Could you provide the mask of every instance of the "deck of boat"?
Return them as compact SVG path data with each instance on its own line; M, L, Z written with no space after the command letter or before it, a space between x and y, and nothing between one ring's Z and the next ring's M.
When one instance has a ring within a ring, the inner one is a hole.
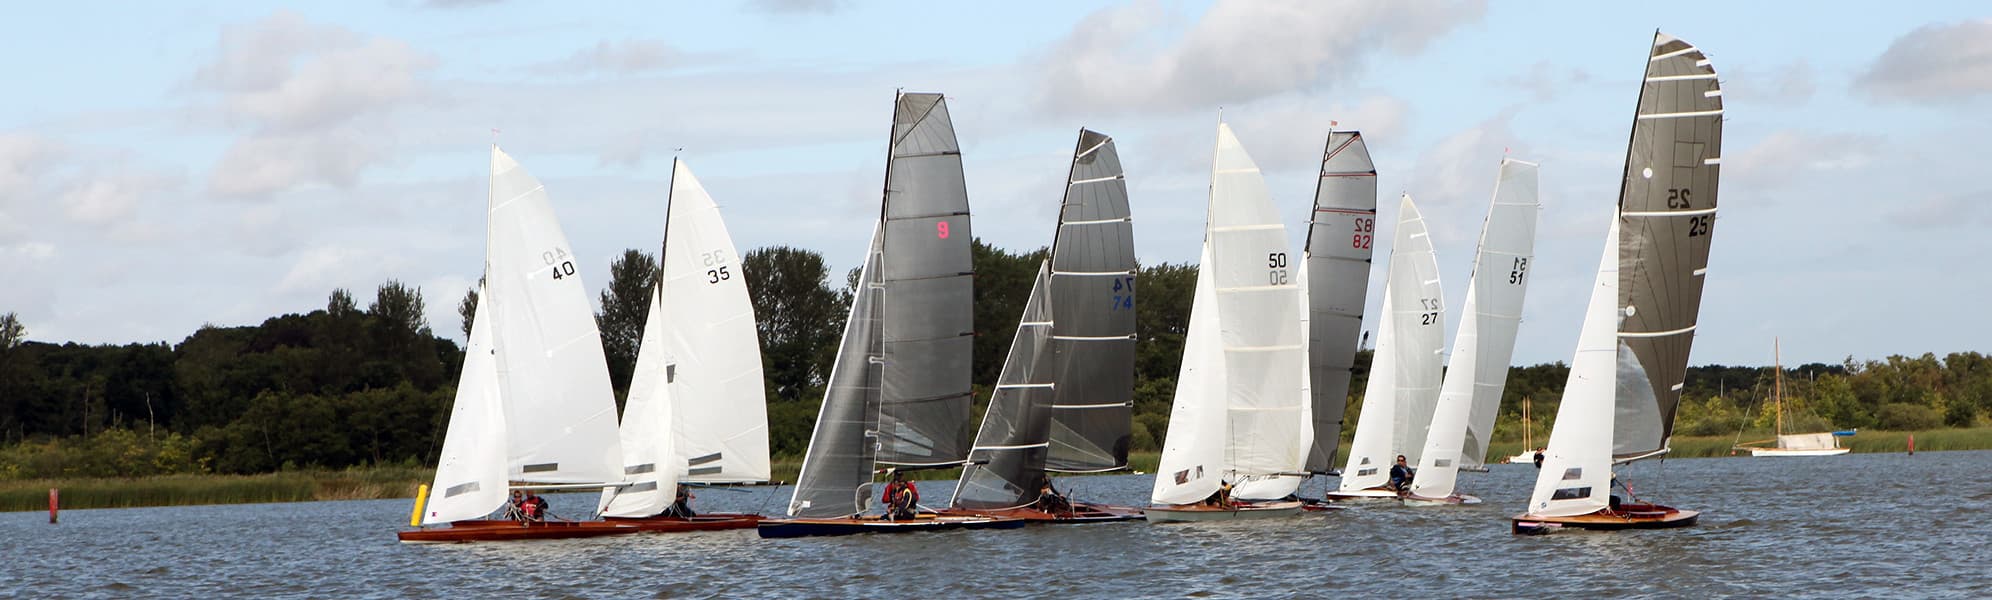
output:
M1429 498L1406 493L1402 498L1403 503L1408 506L1434 506L1457 505L1472 505L1481 504L1482 500L1478 497L1469 495L1455 494L1442 498Z
M1350 492L1345 492L1337 490L1329 491L1324 494L1324 500L1335 502L1395 500L1399 498L1398 492L1381 487L1374 487Z
M1302 510L1303 502L1296 500L1266 502L1235 502L1230 508L1200 504L1157 506L1148 507L1145 512L1148 521L1154 523L1215 521L1272 518L1296 515Z
M524 522L516 520L466 520L453 522L441 527L412 529L397 532L398 540L409 543L452 543L482 541L510 541L581 538L631 534L643 531L639 527L604 521L564 521Z
M699 515L689 518L660 516L641 518L605 517L606 522L635 527L644 532L662 533L743 529L755 527L764 519L763 515L739 513L713 513Z
M958 529L1014 529L1023 527L1026 523L1023 519L982 516L955 516L924 513L913 519L903 520L890 520L877 516L831 518L800 518L763 520L758 525L758 532L761 538L780 538L848 535L866 533L896 533Z
M1543 534L1567 528L1602 531L1611 531L1633 529L1659 529L1690 526L1698 520L1698 511L1682 510L1649 503L1623 504L1617 510L1607 509L1582 515L1563 517L1552 517L1524 514L1512 517L1512 530L1514 534L1528 535Z

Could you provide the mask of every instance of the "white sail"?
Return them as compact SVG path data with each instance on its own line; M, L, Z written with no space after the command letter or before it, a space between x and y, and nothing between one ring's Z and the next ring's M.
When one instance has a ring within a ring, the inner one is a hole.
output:
M1411 493L1425 498L1443 498L1453 494L1459 467L1470 464L1482 464L1486 442L1505 385L1528 281L1538 206L1536 200L1536 164L1504 159L1481 239L1449 367L1446 371ZM1487 422L1477 430L1471 428L1484 417Z
M1280 499L1294 493L1307 479L1308 475L1277 475L1240 481L1233 489L1233 496L1242 499ZM1313 405L1311 398L1310 362L1304 359L1296 373L1300 377L1301 417L1299 422L1302 441L1314 440ZM1308 293L1307 268L1300 268L1293 271L1299 298L1299 331L1309 332L1310 311ZM1307 336L1302 336L1302 357L1306 357L1311 342Z
M670 503L677 480L701 482L761 482L770 478L765 397L754 313L737 253L716 204L682 160L674 165L660 278L654 292L623 421L625 472L635 484L616 493L619 498L605 513L614 516L645 516L658 514Z
M1219 123L1209 203L1208 235L1211 261L1203 267L1212 271L1226 376L1228 439L1226 450L1226 477L1235 482L1247 477L1302 472L1308 447L1303 430L1299 379L1303 333L1299 328L1299 294L1291 273L1302 264L1292 258L1283 220L1272 202L1261 173L1227 125Z
M507 501L506 432L486 302L479 302L473 314L472 327L466 348L465 359L432 488L421 522L425 525L484 517L499 508Z
M1384 296L1384 311L1363 404L1340 489L1346 493L1386 485L1396 455L1405 455L1410 463L1418 462L1435 405L1440 383L1444 325L1443 297L1435 256L1426 225L1408 193L1401 198L1398 225L1394 236Z
M1151 494L1153 503L1168 505L1187 504L1204 500L1220 488L1226 440L1225 392L1226 380L1223 355L1219 344L1215 285L1213 280L1210 244L1206 241L1201 252L1197 280L1170 419Z
M494 145L488 218L487 291L483 301L490 303L497 370L504 399L510 478L519 481L562 484L622 481L622 454L617 436L617 412L593 312L574 257L542 185Z
M1619 218L1614 213L1571 367L1527 513L1547 517L1584 515L1607 507L1610 492L1615 403L1620 356L1631 356L1631 352L1621 352L1617 331L1622 314L1616 307L1619 295Z

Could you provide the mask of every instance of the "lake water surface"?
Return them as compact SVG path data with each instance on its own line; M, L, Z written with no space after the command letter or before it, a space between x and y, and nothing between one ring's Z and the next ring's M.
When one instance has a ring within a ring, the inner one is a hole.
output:
M752 530L516 543L413 545L397 543L393 533L408 517L411 500L395 500L63 511L61 525L47 525L45 513L0 513L0 592L22 597L686 597L1308 597L1348 594L1363 596L1646 597L1992 597L1992 451L1801 458L1687 459L1641 463L1620 471L1643 497L1703 512L1699 526L1678 530L1511 536L1507 517L1521 510L1536 472L1531 466L1496 465L1491 473L1463 475L1462 491L1487 499L1479 506L1418 508L1379 504L1275 520L1201 524L1036 526L1020 530L762 540ZM1060 480L1077 498L1125 504L1144 504L1151 479L1143 474ZM742 491L702 490L698 504L702 510L779 511L790 491L769 487ZM555 514L585 514L594 501L587 495L556 496ZM953 482L922 482L929 504L947 497ZM1302 490L1318 495L1319 479Z

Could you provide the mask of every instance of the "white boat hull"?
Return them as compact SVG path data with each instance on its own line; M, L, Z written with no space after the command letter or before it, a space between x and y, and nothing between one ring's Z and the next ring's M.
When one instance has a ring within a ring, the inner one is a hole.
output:
M1529 452L1512 456L1505 460L1506 464L1533 464L1535 453Z
M1397 492L1384 489L1371 488L1367 489L1346 492L1342 491L1330 491L1324 494L1325 499L1338 502L1366 502L1392 500L1396 500L1400 497Z
M1408 495L1403 497L1403 503L1408 506L1437 506L1460 505L1476 505L1482 503L1481 499L1476 496L1457 494L1442 498L1428 498Z
M1303 503L1299 501L1284 501L1239 505L1229 509L1199 505L1151 506L1144 511L1150 523L1222 521L1284 517L1296 515L1301 512Z
M1833 456L1850 453L1850 448L1799 449L1761 448L1751 448L1752 457L1764 457L1768 456L1783 457Z

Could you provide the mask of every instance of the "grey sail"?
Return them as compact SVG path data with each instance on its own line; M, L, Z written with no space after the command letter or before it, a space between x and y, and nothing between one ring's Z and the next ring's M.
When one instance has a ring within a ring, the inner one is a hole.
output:
M863 512L869 503L876 445L873 432L880 406L882 366L881 298L884 288L879 278L882 238L875 230L854 294L841 344L828 380L825 394L787 514L802 517L839 517Z
M883 366L877 462L891 465L921 467L952 466L966 460L971 443L972 268L970 219L960 153L945 102L938 93L908 93L898 96L884 191L882 259L879 264L885 293L882 300Z
M1702 52L1684 41L1656 32L1633 125L1619 205L1618 368L1613 458L1626 461L1666 452L1697 322L1716 212L1723 102L1716 73Z
M1044 474L1055 384L1050 376L1053 371L1050 348L1054 321L1047 298L1050 269L1048 261L1040 267L975 442L968 465L964 467L953 502L956 507L989 510L1021 507L1034 503L1039 497L1039 480Z
M1331 471L1339 445L1370 275L1376 211L1377 185L1375 168L1360 131L1330 132L1324 154L1306 242L1309 325L1307 348L1311 395L1311 415L1314 434L1305 469L1316 474Z
M1135 352L1135 291L1136 264L1126 182L1112 137L1082 129L1075 150L1050 259L1049 298L1058 316L1052 327L1055 389L1052 402L1049 455L1044 468L1063 472L1097 472L1125 468L1129 449Z

